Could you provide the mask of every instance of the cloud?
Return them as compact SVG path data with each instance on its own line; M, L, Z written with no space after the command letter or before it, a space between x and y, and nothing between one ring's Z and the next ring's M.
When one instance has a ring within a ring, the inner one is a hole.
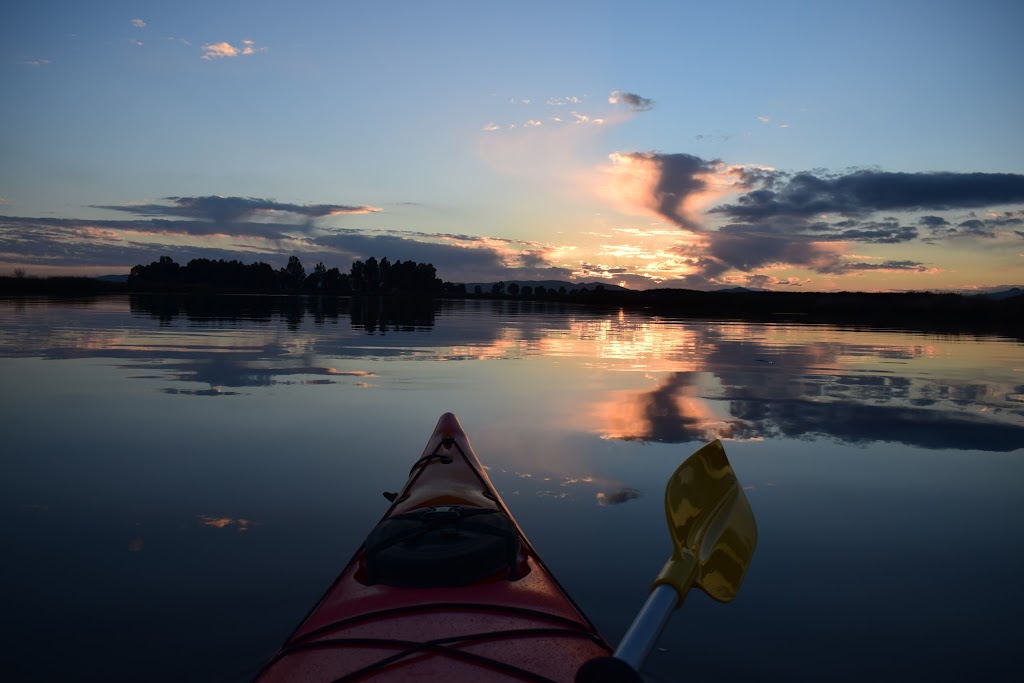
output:
M869 270L912 273L939 272L920 263L892 260L882 264L844 261L842 254L847 243L893 245L944 238L990 239L1009 234L1008 228L1024 225L1024 211L1011 211L959 218L954 226L948 217L929 213L915 220L889 216L874 218L879 212L956 211L1024 202L1024 175L1003 173L897 173L860 169L840 175L822 171L791 173L755 166L730 166L719 160L706 160L693 155L637 152L611 154L610 179L602 189L603 194L629 207L652 211L692 235L678 250L684 274L679 282L686 286L703 287L723 283L722 277L731 269L747 273L766 268L799 267L830 275ZM725 204L713 205L731 195L736 196ZM730 221L715 229L722 217Z
M691 230L700 230L701 217L695 213L693 200L708 191L711 186L710 178L721 166L720 162L704 160L689 154L663 154L652 152L611 155L613 180L610 187L625 203L638 205L651 210L679 226Z
M262 214L275 213L282 213L309 218L316 218L344 214L361 214L381 211L377 208L368 206L321 204L305 205L282 203L268 199L235 197L205 196L201 197L168 197L164 199L171 204L95 205L91 208L98 208L129 213L139 216L186 218L210 221L219 226L227 225Z
M142 29L147 27L146 22L142 19L135 18L137 19L131 19L131 25L136 28Z
M1009 211L1002 214L990 214L986 221L988 225L996 227L1003 227L1024 225L1024 211Z
M471 236L403 231L384 231L332 230L330 234L313 237L311 248L326 248L352 259L387 255L391 258L433 263L442 279L454 282L482 282L500 280L572 280L571 270L553 265L547 249L535 245Z
M856 271L878 271L895 272L906 271L920 273L935 273L939 270L929 268L922 263L910 260L890 260L879 263L849 262L838 263L834 266L820 271L826 273L844 273Z
M236 57L242 55L250 55L266 51L265 47L256 47L252 40L243 40L241 46L237 47L227 42L209 43L203 45L202 48L204 52L202 58L206 60L210 60L229 57Z
M919 224L927 228L935 230L949 225L948 220L940 216L926 215L919 218Z
M226 57L234 57L240 55L240 50L229 43L224 42L203 44L202 48L204 50L203 59L209 60Z
M977 219L972 219L961 222L956 229L958 234L986 238L993 238L996 236L994 231L987 225L985 221Z
M599 125L604 124L605 120L599 117L592 117L575 111L569 112L574 119L574 123L578 125L586 124Z
M710 243L706 253L715 261L702 263L702 274L706 277L715 277L732 268L748 272L760 267L787 264L824 272L833 272L840 259L839 249L810 236L791 233L783 229L774 229L769 226L734 224L725 226L718 231L710 233Z
M974 217L973 211L968 215L972 216L961 221L955 225L943 217L933 216L923 216L918 222L927 228L929 236L926 241L933 242L937 239L945 238L950 239L964 238L971 239L995 239L1008 228L1024 224L1024 211L1011 211L1000 214L989 214L983 218Z
M841 221L835 224L815 223L808 226L808 230L812 233L817 233L817 239L828 241L852 241L879 244L896 244L910 241L919 238L919 231L911 226L901 226L895 218L889 218L881 221L872 221L860 225L857 221Z
M634 111L647 111L654 107L654 101L636 94L615 90L609 94L608 102L612 104L624 104Z
M735 203L716 207L712 212L743 220L761 220L778 216L809 217L825 214L860 216L877 211L966 209L1024 202L1024 175L1005 173L901 173L861 170L843 175L832 176L804 172L791 175L778 172L762 179L762 187L741 195Z

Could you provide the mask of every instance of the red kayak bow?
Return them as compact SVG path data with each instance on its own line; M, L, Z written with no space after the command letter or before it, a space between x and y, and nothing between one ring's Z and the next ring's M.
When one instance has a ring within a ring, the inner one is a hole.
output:
M407 481L380 522L324 596L257 677L259 682L286 681L320 682L333 681L572 681L583 662L611 654L611 649L551 574L510 514L472 450L467 436L453 413L442 415L421 457L414 463Z

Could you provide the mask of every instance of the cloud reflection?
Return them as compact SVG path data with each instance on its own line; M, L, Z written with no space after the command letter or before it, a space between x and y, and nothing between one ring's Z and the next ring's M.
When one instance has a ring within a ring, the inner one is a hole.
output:
M223 517L201 514L197 516L199 523L203 526L220 529L229 528L233 528L239 532L246 532L251 528L252 524L251 520L240 518Z
M1015 398L1019 387L979 378L941 379L935 373L898 375L900 368L912 373L915 364L942 357L937 349L921 345L903 347L815 341L782 345L750 338L790 335L792 331L782 327L746 325L747 334L739 338L710 326L688 328L702 337L694 342L703 348L701 369L659 373L654 388L615 392L593 404L590 419L600 435L612 439L676 443L726 439L809 438L824 436L848 443L896 442L927 449L974 449L1005 452L1018 449L1024 441L1024 412Z
M340 299L250 297L219 304L184 304L172 297L149 300L124 298L48 305L37 301L3 304L0 358L113 359L127 379L154 383L153 391L187 396L230 397L280 385L307 386L333 385L387 391L395 382L369 384L383 361L489 363L495 360L543 358L546 363L516 364L512 372L544 382L552 371L565 386L588 387L582 393L563 390L536 393L534 415L557 422L559 428L615 440L677 443L706 442L714 439L829 438L852 444L894 442L930 449L1012 451L1024 444L1024 386L1020 381L1023 363L1016 348L1000 340L948 338L914 333L845 330L833 327L731 322L681 322L623 313L611 314L563 306L516 305L512 302L452 301L400 313ZM540 442L526 471L548 471L560 453ZM611 501L619 485L587 483ZM565 471L556 481L571 479Z
M623 488L608 492L597 492L596 498L599 505L604 506L619 505L638 498L642 495L639 490L631 488Z

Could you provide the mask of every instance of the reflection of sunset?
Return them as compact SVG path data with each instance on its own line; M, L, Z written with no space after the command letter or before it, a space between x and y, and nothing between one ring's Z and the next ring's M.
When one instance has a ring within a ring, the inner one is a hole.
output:
M239 532L244 532L248 530L252 524L250 520L242 518L219 517L207 515L197 515L201 525L220 529L235 526Z
M1009 445L1013 427L1021 424L1022 363L1016 348L996 339L964 339L890 330L869 332L832 326L669 319L624 311L605 311L530 302L470 302L444 304L436 334L409 343L415 327L370 337L359 325L327 325L310 309L262 299L244 300L249 309L144 305L141 301L112 298L58 309L31 303L0 332L0 352L57 358L110 358L129 379L164 383L152 391L188 397L255 395L269 387L306 387L319 392L367 389L386 391L397 381L378 364L385 358L421 363L413 381L426 383L436 361L461 362L460 373L479 360L525 361L510 375L498 364L472 369L487 376L486 395L500 395L512 417L527 414L543 427L572 425L578 432L614 439L678 442L718 438L747 439L830 434L851 441L902 437L917 444L936 443L936 433L962 444L971 420L985 420L992 439ZM580 477L579 470L558 471L564 454L551 444L539 444L521 465L529 471L556 473L562 478ZM356 311L340 301L330 320ZM422 318L431 327L433 311ZM520 442L518 433L505 441Z
M577 336L594 341L593 357L633 359L635 368L644 368L647 387L613 390L597 398L573 420L581 428L611 439L675 442L708 441L718 438L755 439L779 435L836 434L852 439L890 438L895 431L924 444L964 438L974 420L985 419L993 435L1020 422L1020 413L1012 407L1018 378L1006 377L998 356L974 359L976 376L956 378L949 368L971 367L961 356L978 346L922 339L919 335L891 332L865 333L807 326L734 323L655 325L652 332L637 325L629 336L607 319L579 325Z
M656 440L658 432L665 432L666 425L656 424L660 422L670 423L669 429L673 432L684 433L688 440L711 441L715 439L730 439L741 431L737 420L724 418L715 412L709 401L690 394L695 387L671 387L667 392L625 391L616 392L606 399L593 405L587 419L591 421L592 428L604 438L626 440Z
M620 311L616 319L586 320L574 321L571 326L572 337L586 342L593 347L592 354L598 358L616 361L630 361L629 368L648 370L669 369L663 366L658 369L659 361L671 361L671 369L678 371L696 368L693 364L697 341L694 329L681 326L670 326L639 320Z

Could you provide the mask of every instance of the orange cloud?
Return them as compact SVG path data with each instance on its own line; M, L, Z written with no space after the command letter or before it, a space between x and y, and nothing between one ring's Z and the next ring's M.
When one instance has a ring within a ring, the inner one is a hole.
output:
M252 55L256 53L265 51L265 48L257 48L252 40L243 40L241 46L237 47L225 41L214 43L207 43L202 46L204 53L202 57L205 60L210 60L222 58L236 57L240 55Z

